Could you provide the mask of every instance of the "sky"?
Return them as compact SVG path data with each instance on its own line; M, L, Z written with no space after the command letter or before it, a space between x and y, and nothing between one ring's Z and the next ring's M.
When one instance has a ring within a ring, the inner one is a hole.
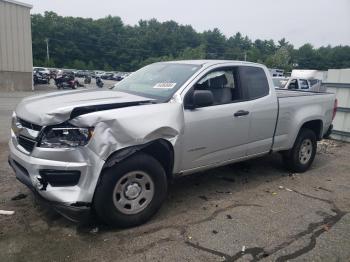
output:
M155 18L159 21L173 20L181 24L192 25L194 29L200 32L217 28L228 37L240 32L252 39L273 40L277 41L284 37L288 41L297 47L309 42L316 47L331 45L350 45L350 0L214 0L125 0L121 1L109 0L61 0L57 1L37 0L21 0L34 6L30 13L42 13L46 11L53 11L63 16L76 16L90 18L102 18L108 15L119 16L125 24L134 25L141 19L145 20Z

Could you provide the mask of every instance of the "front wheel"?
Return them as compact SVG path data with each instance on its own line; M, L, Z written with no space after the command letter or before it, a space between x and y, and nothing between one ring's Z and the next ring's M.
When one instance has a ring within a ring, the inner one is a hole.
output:
M166 197L167 191L167 179L164 169L158 161L152 157L146 154L139 153L132 156L110 168L106 169L103 173L99 185L97 186L93 203L95 211L101 220L110 225L120 227L128 227L140 225L150 219L158 210Z
M314 160L316 154L317 148L317 142L315 133L309 129L301 129L292 149L288 151L283 153L283 159L285 163L290 170L294 172L304 172L309 169Z

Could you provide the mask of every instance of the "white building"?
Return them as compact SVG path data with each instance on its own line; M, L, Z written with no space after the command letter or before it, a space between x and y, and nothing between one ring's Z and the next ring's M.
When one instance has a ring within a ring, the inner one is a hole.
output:
M0 0L0 91L28 90L32 90L32 66L33 68L32 51L31 24L30 10L32 7L31 5L11 0Z
M328 72L327 81L323 84L327 87L327 91L330 92L335 93L338 100L338 104L337 113L335 118L333 122L334 126L334 129L332 133L333 138L342 140L350 142L350 68L346 69L329 69Z
M294 69L293 71L292 69L291 77L309 79L316 79L321 81L324 82L327 80L327 71L313 70L298 69Z

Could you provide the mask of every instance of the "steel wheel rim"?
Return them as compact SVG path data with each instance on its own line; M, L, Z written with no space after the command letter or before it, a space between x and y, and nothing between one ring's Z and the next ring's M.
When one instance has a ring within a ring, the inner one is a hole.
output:
M299 150L299 161L303 164L304 164L308 163L311 158L313 151L312 141L309 139L305 139L302 143Z
M154 195L154 184L152 179L146 172L142 171L131 171L122 176L118 181L113 191L113 202L116 208L121 212L125 214L136 214L144 210L149 204L152 200Z

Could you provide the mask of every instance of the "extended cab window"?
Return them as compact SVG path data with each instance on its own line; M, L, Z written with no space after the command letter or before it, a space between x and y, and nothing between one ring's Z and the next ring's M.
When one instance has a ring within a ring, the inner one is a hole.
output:
M237 101L242 100L242 93L238 84L237 77L237 68L223 68L212 71L200 79L194 86L192 92L195 90L207 90L212 92L214 100L214 105L226 104ZM188 95L187 104L191 104L193 102L188 100L192 97Z
M249 99L254 99L262 97L268 95L269 91L269 85L267 80L266 75L263 69L258 67L246 66L241 66L240 69L240 78L242 89L243 90L247 90L249 95Z

